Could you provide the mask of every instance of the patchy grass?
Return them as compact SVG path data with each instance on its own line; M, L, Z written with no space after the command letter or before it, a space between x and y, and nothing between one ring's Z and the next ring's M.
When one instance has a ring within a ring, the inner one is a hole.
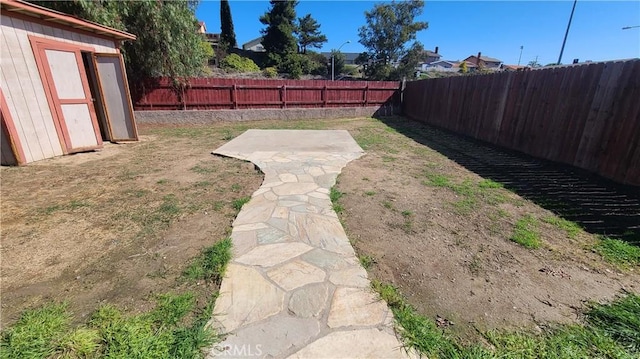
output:
M357 135L356 134L355 139L359 146L365 150L371 149L371 148L382 144L386 142L386 138L385 134L378 131L374 128L361 128Z
M485 179L475 183L467 178L459 183L454 181L450 176L433 172L430 170L425 172L426 180L422 182L424 185L441 188L446 188L463 198L453 203L454 210L458 215L465 216L473 212L481 204L496 205L507 201L507 196L502 184L489 179Z
M229 129L224 129L222 132L222 134L221 139L227 141L231 140L236 137L235 136L233 132Z
M366 255L362 255L358 256L359 261L363 268L368 269L370 269L373 264L376 263L375 257L374 259L373 257Z
M478 253L475 253L469 263L469 269L472 274L477 276L480 273L482 269L482 261Z
M231 258L231 251L232 243L231 238L227 238L203 250L201 254L193 260L193 261L185 271L184 276L189 279L195 281L201 280L212 281L220 281L225 271L227 264Z
M33 358L56 357L83 358L103 357L114 358L202 358L201 348L210 346L216 338L212 330L205 327L211 316L216 294L211 297L204 307L197 308L193 293L186 292L179 294L164 294L157 296L155 309L146 313L128 316L112 305L104 305L93 314L88 325L74 328L70 325L72 316L65 304L52 303L39 308L25 311L18 322L2 333L0 346L2 358ZM204 250L185 271L184 276L190 280L221 281L227 264L231 258L231 239L227 238Z
M623 241L606 237L602 237L593 248L598 253L607 261L622 267L635 266L640 265L640 248Z
M43 358L48 357L56 353L57 349L55 343L61 339L69 327L70 318L66 304L51 304L43 307L24 312L18 321L9 329L2 333L0 348L2 351L2 357L9 358Z
M197 165L189 169L192 171L199 174L208 174L213 173L217 170L215 168L203 166L201 165Z
M517 221L515 225L514 231L510 239L510 240L519 244L527 248L536 249L540 247L540 241L539 234L537 230L538 221L531 215L527 215Z
M232 208L236 210L236 211L240 211L243 206L250 201L251 197L250 196L246 196L241 198L233 200L232 203Z
M87 325L75 328L71 326L71 315L65 304L51 303L40 308L25 311L20 320L2 334L0 349L3 358L40 358L53 357L76 358L202 358L201 348L211 345L215 338L213 331L204 327L211 316L212 304L199 309L195 308L194 296L190 293L176 294L166 294L158 297L156 308L149 312L136 315L127 316L114 306L104 305L95 312Z
M481 188L490 188L494 189L499 188L503 188L504 186L500 183L494 181L490 179L484 179L478 183L478 187Z
M640 295L631 293L610 304L593 304L590 309L586 314L587 322L596 327L613 339L629 351L640 355Z
M40 211L42 214L49 215L59 211L73 211L82 208L87 207L91 207L91 205L88 201L82 200L78 200L74 199L64 204L57 204L51 205L46 207Z
M427 173L426 175L429 181L425 181L424 184L433 186L438 187L451 188L452 185L449 177L441 174Z
M339 214L343 212L344 211L344 207L339 203L340 198L343 196L343 193L338 190L334 187L330 188L330 192L329 196L332 203L333 210L337 213Z
M366 191L364 192L365 196L373 196L377 193L374 191Z
M402 339L404 346L415 350L429 357L453 358L458 356L460 349L457 343L438 329L434 321L419 314L406 300L394 286L373 280L372 285L373 289L379 294L380 298L386 301L393 313L397 324L396 328Z
M389 201L383 201L382 204L384 208L392 210L393 208L393 204Z
M462 216L464 216L468 215L473 212L476 207L478 203L476 199L471 197L467 197L453 203L454 211L458 214Z
M550 224L566 232L569 238L573 239L577 237L578 234L582 232L582 228L577 223L555 216L550 216L542 218L543 222Z
M640 353L640 297L634 294L621 298L609 305L593 305L586 313L587 322L583 325L559 325L545 329L540 335L526 332L492 331L482 333L491 348L479 344L471 345L461 343L448 333L446 329L439 329L434 320L421 315L409 304L396 287L373 280L372 286L382 299L386 301L393 313L396 321L396 328L406 348L411 348L428 357L439 358L498 358L521 359L550 358L561 359L594 358L637 358Z
M102 305L92 316L88 324L74 328L71 324L72 316L65 303L50 303L41 307L25 311L17 322L8 329L2 332L0 339L0 358L44 358L53 357L76 358L202 358L202 348L212 345L216 337L214 332L205 326L211 317L216 294L211 297L204 307L197 307L194 294L187 292L179 294L164 294L157 296L155 309L149 312L136 315L126 315L119 309L111 305ZM188 278L220 281L231 255L230 249L231 243L229 239L225 239L202 253L189 268L185 274Z

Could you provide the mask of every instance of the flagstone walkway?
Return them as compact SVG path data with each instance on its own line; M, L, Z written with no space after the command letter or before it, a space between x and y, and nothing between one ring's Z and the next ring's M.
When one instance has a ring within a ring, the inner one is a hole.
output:
M213 152L218 154L250 161L260 167L265 176L263 184L242 209L234 223L232 233L234 256L226 271L210 324L227 334L225 339L210 350L208 358L231 357L304 358L404 358L408 356L393 331L393 315L371 290L366 271L361 266L331 204L329 194L338 174L348 162L361 156L363 152L347 131L249 130Z

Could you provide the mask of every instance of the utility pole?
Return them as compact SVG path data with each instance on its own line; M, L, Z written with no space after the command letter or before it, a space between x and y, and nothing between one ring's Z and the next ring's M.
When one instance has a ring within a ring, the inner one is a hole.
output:
M334 62L335 64L334 58L335 56L332 52L331 61L331 80L334 81ZM351 42L352 41L348 40L342 44L338 49L336 52L339 53L341 48L345 45Z
M523 49L523 45L521 45L520 48L520 52L519 56L518 63L517 65L519 66L521 62L522 53Z
M557 65L560 65L563 53L568 35L570 28L575 9L578 0L574 0L574 2L570 16L566 31L562 45L560 53L558 60Z

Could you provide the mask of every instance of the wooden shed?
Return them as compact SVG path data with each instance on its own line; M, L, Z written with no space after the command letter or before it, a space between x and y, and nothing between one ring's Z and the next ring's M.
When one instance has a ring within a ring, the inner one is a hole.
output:
M56 156L101 148L104 141L125 141L138 140L137 132L123 59L119 49L121 41L135 41L134 35L19 0L1 0L0 24L1 32L1 83L0 100L1 126L1 155L2 165L19 165Z

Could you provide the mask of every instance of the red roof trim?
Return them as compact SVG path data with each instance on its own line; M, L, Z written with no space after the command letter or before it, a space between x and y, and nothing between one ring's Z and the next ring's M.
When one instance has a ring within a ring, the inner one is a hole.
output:
M135 40L136 36L132 34L106 26L92 22L70 15L25 2L21 0L1 0L0 3L3 10L3 15L11 16L14 12L53 22L66 25L76 29L80 29L119 40Z

